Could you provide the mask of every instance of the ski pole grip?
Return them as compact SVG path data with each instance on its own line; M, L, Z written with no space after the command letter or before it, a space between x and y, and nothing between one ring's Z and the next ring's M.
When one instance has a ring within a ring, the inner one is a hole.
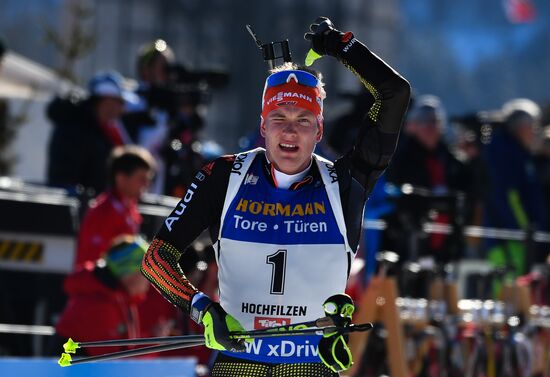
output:
M330 316L326 316L326 317L319 318L319 319L315 321L315 325L318 327L322 328L323 327L331 327L335 326L335 322L334 321Z

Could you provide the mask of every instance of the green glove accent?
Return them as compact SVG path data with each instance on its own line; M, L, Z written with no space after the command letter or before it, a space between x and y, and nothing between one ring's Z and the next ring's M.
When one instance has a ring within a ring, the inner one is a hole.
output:
M338 300L328 301L332 298L328 298L323 305L324 310L326 315L331 316L339 316L345 321L350 324L352 317L355 310L355 307L353 303L345 302L334 302ZM348 295L336 295L342 297L346 296L351 300Z
M343 336L338 334L334 334L327 337L323 337L320 341L318 347L318 352L322 362L330 368L334 372L340 372L349 369L353 363L351 352Z
M507 192L508 202L509 206L513 213L514 217L521 229L526 230L528 227L530 222L521 200L518 190L508 190Z
M339 372L349 369L353 363L351 353L344 337L335 328L334 332L324 334L318 345L318 352L320 357L324 364L328 366L333 372ZM347 327L352 321L352 316L355 310L355 307L352 298L348 295L343 293L334 295L326 299L323 304L323 308L326 315L332 319L337 327Z
M500 244L493 247L487 251L488 260L493 267L512 267L512 271L507 272L503 277L503 282L499 279L495 279L492 284L492 290L494 295L497 296L500 294L504 284L504 282L513 282L519 276L525 273L525 255L526 251L525 246L522 242L516 241L505 241Z
M348 326L352 321L352 316L355 310L355 307L352 298L348 295L344 293L340 294L336 294L326 299L323 305L324 313L333 320L336 326L343 327Z
M67 353L62 353L62 354L59 360L58 359L58 364L62 367L72 366L71 365L72 359L70 355Z
M310 66L318 59L322 57L322 55L320 55L317 53L312 49L310 49L307 54L305 60L305 65L309 67Z
M64 351L67 353L76 353L76 350L81 347L80 346L78 342L74 342L70 337L67 342L64 344L63 345Z
M219 350L227 350L233 352L241 352L245 350L244 341L243 339L230 339L230 332L245 331L241 324L233 317L225 312L225 310L217 303L212 303L202 317L202 323L204 327L205 345L209 348Z
M306 58L305 64L309 66L317 59L321 56L325 55L329 55L337 57L347 50L351 44L356 43L353 39L353 33L349 32L344 33L336 29L331 20L325 17L318 17L310 27L310 31L304 34L304 39L310 42L311 49Z

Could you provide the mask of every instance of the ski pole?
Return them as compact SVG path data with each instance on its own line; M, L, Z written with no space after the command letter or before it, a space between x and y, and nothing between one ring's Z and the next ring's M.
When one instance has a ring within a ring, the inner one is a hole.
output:
M191 342L181 342L152 346L129 350L127 350L101 355L96 356L84 357L76 360L72 360L72 356L68 353L63 353L57 363L62 367L65 367L85 363L110 360L128 357L143 355L151 353L173 350L197 346L204 345L204 337L201 341Z
M73 361L70 353L63 353L57 364L63 367L82 363L109 360L127 357L143 355L150 353L191 347L204 345L204 339L201 335L201 340L193 341L170 342L170 343L130 350L123 351L97 356L86 357L79 359ZM352 324L345 327L331 326L319 328L309 328L285 331L259 330L255 330L247 332L232 333L231 337L237 339L249 339L289 335L291 336L313 334L313 333L321 335L326 332L330 333L336 331L342 334L359 331L367 331L373 328L372 323L365 323L356 325Z
M184 343L193 342L204 340L203 335L185 335L183 336L159 337L128 339L119 339L98 341L82 342L77 342L70 338L63 346L65 353L75 353L77 349L89 347L120 346L155 344ZM269 333L291 335L290 330L298 327L316 327L321 328L334 326L334 321L329 317L321 317L316 320L289 325L285 325L266 329L249 331L245 332L232 334L235 338L242 337L251 338L265 336L269 336L264 334Z
M63 343L63 348L66 353L76 353L76 350L80 348L95 347L122 346L156 344L170 344L179 343L181 344L199 342L204 340L204 335L186 335L184 336L152 337L150 338L120 339L85 342L76 342L70 337L64 345Z

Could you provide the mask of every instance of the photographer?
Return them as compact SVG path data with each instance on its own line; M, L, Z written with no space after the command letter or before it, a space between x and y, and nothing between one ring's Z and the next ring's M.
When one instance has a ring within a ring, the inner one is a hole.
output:
M209 88L226 86L228 76L224 73L211 71L189 71L182 63L176 63L171 49L164 40L159 39L143 46L138 53L137 68L139 79L139 85L137 89L138 102L129 106L129 113L124 117L124 122L134 140L152 153L157 161L159 170L152 192L179 196L191 181L196 170L205 163L205 147L200 145L199 132L205 127L201 109L209 100Z
M164 193L164 181L166 168L161 152L167 141L169 129L169 121L168 112L157 103L152 103L150 93L155 86L165 87L169 82L168 67L174 60L173 52L166 42L160 39L144 45L140 48L137 59L138 86L136 91L137 97L137 102L127 104L128 113L124 118L124 124L135 143L147 149L155 158L157 165L157 174L151 188L152 192L160 194Z

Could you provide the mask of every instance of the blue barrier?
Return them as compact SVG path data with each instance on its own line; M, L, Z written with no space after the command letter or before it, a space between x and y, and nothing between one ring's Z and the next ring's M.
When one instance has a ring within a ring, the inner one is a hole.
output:
M76 365L62 368L57 363L57 359L45 358L0 358L0 376L5 377L94 377L100 376L103 377L119 377L123 376L140 377L195 377L196 358L169 358L145 360L118 360Z

